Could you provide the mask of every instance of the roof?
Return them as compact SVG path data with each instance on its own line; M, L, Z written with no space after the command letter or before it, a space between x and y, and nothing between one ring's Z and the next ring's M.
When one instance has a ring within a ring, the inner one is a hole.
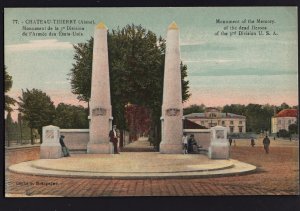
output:
M298 110L296 109L285 109L281 111L278 113L277 113L276 117L297 117L298 115Z
M199 118L203 118L214 119L210 117L206 117L205 114L206 113L190 113L192 114L183 115L187 118L192 118L190 119ZM239 118L243 119L247 118L245 116L231 113L221 113L221 118Z
M183 115L186 117L194 117L201 118L205 117L205 113L190 113L192 114Z
M207 128L203 126L191 121L187 119L184 119L184 129L207 129Z

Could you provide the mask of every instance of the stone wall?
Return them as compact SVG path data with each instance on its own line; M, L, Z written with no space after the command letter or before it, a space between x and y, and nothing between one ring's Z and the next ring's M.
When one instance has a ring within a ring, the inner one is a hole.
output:
M89 141L89 129L60 129L60 134L65 136L64 141L65 145L67 146L70 151L70 153L86 153L87 149L87 145Z
M70 151L71 154L78 153L86 153L87 151L87 145L89 141L89 129L60 129L60 135L65 135L64 142ZM128 145L129 143L129 132L127 131L125 131L124 136L125 141L124 146Z
M211 134L211 130L209 129L184 129L183 131L187 134L189 138L190 134L194 134L194 137L198 145L198 146L202 146L204 149L208 149L210 145L211 139L210 141Z
M10 147L6 147L5 150L5 168L13 164L15 164L26 161L35 160L40 158L40 145L36 145L32 146L26 146Z

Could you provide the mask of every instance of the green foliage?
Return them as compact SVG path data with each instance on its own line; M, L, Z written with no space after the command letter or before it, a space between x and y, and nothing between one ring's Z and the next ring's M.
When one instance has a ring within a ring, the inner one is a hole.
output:
M73 94L77 95L77 99L87 102L89 101L91 92L91 73L92 67L93 47L93 38L92 38L85 43L80 43L76 45L73 45L75 52L73 59L75 60L75 65L74 63L70 73L69 74L69 75L71 83L71 89Z
M232 104L230 105L226 105L224 106L222 111L225 113L232 113L236 114L243 115L245 114L246 106L244 105L236 104Z
M266 104L267 105L251 104L246 105L248 106L237 104L233 104L231 105L227 105L223 107L223 112L226 113L232 113L246 116L246 128L247 132L254 132L258 133L262 131L270 131L271 129L271 119L274 114L274 110L275 106Z
M19 117L18 122L13 121L12 116L11 118L11 113L9 112L5 120L5 128L6 138L9 142L13 141L21 143L24 143L24 140L29 140L30 138L30 128L28 127L28 123L25 121L19 121L20 119Z
M183 114L185 115L193 113L201 113L205 112L205 105L203 104L199 105L195 104L191 105L190 106L183 109Z
M286 109L290 109L291 107L287 104L285 102L283 103L278 107L276 107L277 112L281 112L279 111Z
M60 103L56 108L56 113L55 118L53 122L53 124L61 128L68 129L88 128L89 124L88 119L88 110L81 106L67 105L69 104Z
M298 134L298 124L293 124L289 125L288 130L289 128L289 133L292 134Z
M182 62L180 64L181 75L182 81L181 79L182 87L182 101L185 102L191 95L191 93L189 91L189 82L188 80L184 80L187 76L187 67L185 64L184 66Z
M290 137L290 133L286 130L284 129L280 129L282 130L279 130L277 135L280 137L284 137L285 138Z
M143 28L141 25L137 26L133 25L128 25L121 29L119 28L108 33L108 49L110 80L110 86L112 106L112 114L114 118L114 124L117 124L119 129L126 129L125 112L125 106L128 104L135 104L143 106L149 109L152 121L152 129L156 131L156 139L160 129L153 128L159 128L161 112L163 85L165 50L165 41L160 36L159 38L152 32ZM76 94L78 99L88 102L90 97L91 81L92 63L93 37L85 43L80 43L74 46L75 52L74 58L75 62L69 74L73 94ZM186 101L190 96L189 89L189 82L185 79L187 75L187 66L181 63L182 87L182 102Z
M4 92L7 93L11 88L13 83L12 78L13 77L9 75L6 70L6 67L4 67L4 82L5 80ZM13 98L9 97L6 93L5 96L5 111L10 112L14 109L11 108L11 105L15 105L16 101Z
M42 136L42 127L47 125L52 124L55 116L55 108L53 104L53 103L48 95L40 90L36 89L28 90L28 89L24 92L22 89L22 96L18 98L20 101L18 102L19 106L19 110L22 114L24 120L28 122L28 126L32 129L34 128L38 129L41 138Z

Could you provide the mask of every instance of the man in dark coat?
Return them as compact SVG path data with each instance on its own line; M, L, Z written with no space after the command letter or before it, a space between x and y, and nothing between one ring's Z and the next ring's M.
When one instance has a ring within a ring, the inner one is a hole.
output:
M113 129L109 132L110 142L112 142L114 147L114 154L119 154L118 149L118 145L117 147L118 141L116 127L116 125L113 125Z
M231 147L232 142L232 138L230 136L229 139L229 143Z
M64 157L69 157L70 155L69 151L64 142L64 141L65 136L63 135L61 135L59 141L62 148L62 150Z
M268 155L269 151L270 140L267 135L266 135L264 139L263 138L263 143L265 151Z
M193 149L195 144L196 146L197 144L195 140L194 135L195 134L191 134L189 139L188 140L188 153L194 153L194 149Z
M253 137L251 139L251 146L254 147L255 143L255 141Z

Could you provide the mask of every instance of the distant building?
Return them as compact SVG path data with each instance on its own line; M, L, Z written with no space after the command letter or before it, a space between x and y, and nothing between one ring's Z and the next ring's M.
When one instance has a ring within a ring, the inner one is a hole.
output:
M206 108L205 113L193 113L183 116L187 119L200 125L204 127L209 128L219 125L227 128L229 133L245 133L246 131L246 117L242 115L239 115L231 113L224 113L220 112L217 108L209 107L210 108Z
M294 124L295 124L298 118L298 110L296 109L284 109L278 113L273 117L272 118L272 133L277 133L279 130L284 129L288 131L289 131L289 125Z

